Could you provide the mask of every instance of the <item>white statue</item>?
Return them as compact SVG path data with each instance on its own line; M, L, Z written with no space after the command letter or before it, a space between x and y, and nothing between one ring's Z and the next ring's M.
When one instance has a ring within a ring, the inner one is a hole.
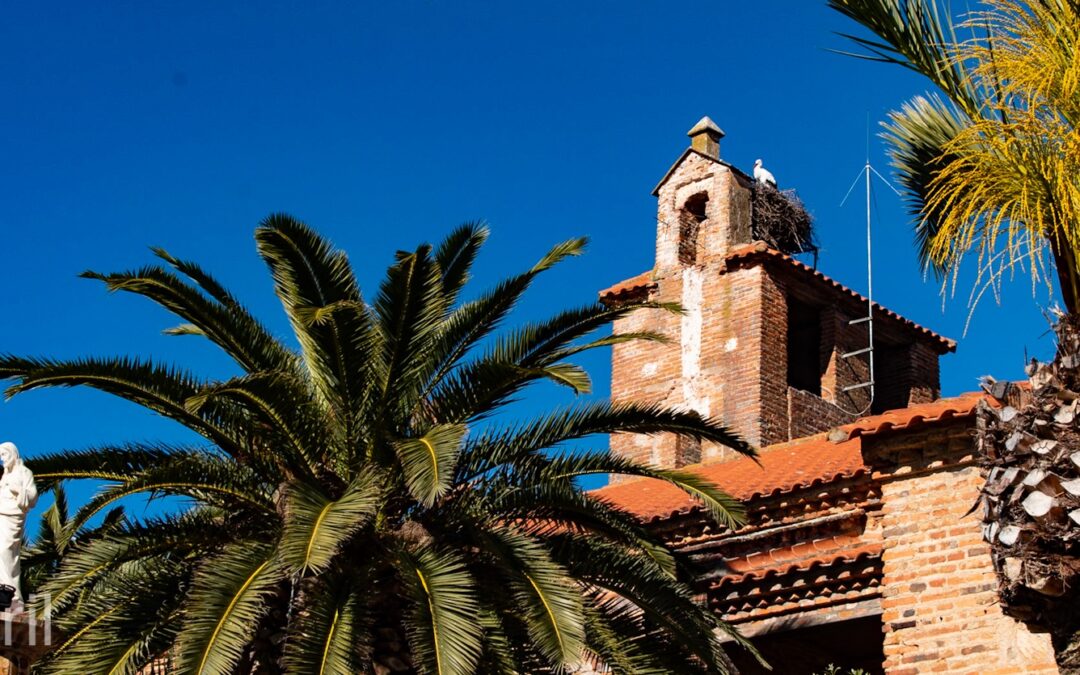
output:
M20 579L20 552L27 512L36 504L38 496L32 473L22 462L17 448L12 442L0 443L0 460L3 464L4 471L0 481L0 583L15 587L14 601L21 603L23 599L21 594Z

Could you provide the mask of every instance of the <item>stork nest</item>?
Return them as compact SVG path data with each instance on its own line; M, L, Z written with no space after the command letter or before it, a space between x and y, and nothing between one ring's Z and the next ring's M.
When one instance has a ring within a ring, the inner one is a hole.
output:
M765 242L771 247L785 254L795 254L818 251L813 235L813 219L794 190L780 190L768 184L754 183L752 195L752 217L751 226L753 239Z

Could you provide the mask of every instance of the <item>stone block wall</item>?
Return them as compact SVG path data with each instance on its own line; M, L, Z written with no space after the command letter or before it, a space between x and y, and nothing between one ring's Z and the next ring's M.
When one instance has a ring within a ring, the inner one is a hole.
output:
M881 523L884 542L882 590L885 670L889 675L915 675L921 673L964 673L986 675L1058 673L1048 635L1031 632L1027 627L1004 615L997 604L997 584L987 544L982 540L980 523L974 514L967 514L984 482L974 461L970 427L961 423L935 431L864 440L864 450L881 485Z

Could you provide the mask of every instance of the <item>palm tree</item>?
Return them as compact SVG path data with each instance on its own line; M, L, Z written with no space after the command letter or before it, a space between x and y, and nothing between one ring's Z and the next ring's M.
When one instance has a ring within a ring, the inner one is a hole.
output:
M944 275L955 274L967 254L975 253L979 261L977 296L996 285L1016 267L1026 267L1036 280L1044 273L1043 252L1049 248L1067 311L1055 328L1059 341L1054 364L1030 364L1031 387L1021 391L999 382L986 387L1006 405L1001 411L983 410L978 440L989 479L980 498L985 536L991 545L1004 610L1012 616L1050 629L1061 671L1080 672L1080 453L1073 453L1079 419L1073 413L1080 388L1080 134L1076 129L1080 116L1080 5L1074 0L988 1L988 10L974 14L964 25L974 36L961 42L949 18L940 14L933 0L830 0L830 5L874 32L881 41L851 37L868 51L865 57L900 64L926 76L945 94L915 98L891 115L883 133L915 218L917 240L922 261Z
M1036 281L1045 275L1047 248L1055 268L1064 305L1070 314L1080 311L1080 181L1080 64L1074 56L1080 48L1080 6L1073 0L989 0L988 10L974 14L957 28L933 0L830 0L829 5L872 31L879 40L847 36L865 49L862 57L903 66L927 77L941 92L915 97L890 115L883 134L915 221L916 243L923 263L943 276L955 275L967 255L979 261L974 299L996 287L1017 268L1027 269ZM959 39L956 28L972 32L969 39Z
M583 492L577 478L614 472L660 479L689 492L721 525L736 527L744 513L736 501L694 475L644 466L604 451L578 452L567 443L609 433L680 433L754 454L745 442L711 420L650 405L591 403L562 408L528 421L509 422L497 414L532 384L547 381L588 393L589 375L569 359L587 350L630 340L660 340L653 333L589 337L629 311L676 309L645 303L611 309L595 303L495 336L497 330L539 273L583 251L583 239L557 245L534 266L467 302L459 299L488 230L472 223L454 230L439 246L398 253L372 303L363 299L347 258L307 226L285 215L274 215L257 228L256 239L300 348L295 351L278 340L222 286L199 266L156 251L167 264L118 274L85 273L114 289L145 295L184 321L168 333L206 337L234 359L243 374L217 381L141 358L89 358L73 361L0 356L0 379L14 379L9 396L45 387L89 386L137 403L196 432L205 442L190 447L138 444L59 452L30 462L42 486L86 478L105 485L71 520L76 529L116 502L138 494L181 498L183 507L154 519L126 522L106 535L73 545L42 589L51 594L55 624L67 637L50 653L43 672L127 673L166 657L180 673L555 673L592 661L619 673L726 672L721 636L739 637L700 603L690 587L691 571L630 515Z

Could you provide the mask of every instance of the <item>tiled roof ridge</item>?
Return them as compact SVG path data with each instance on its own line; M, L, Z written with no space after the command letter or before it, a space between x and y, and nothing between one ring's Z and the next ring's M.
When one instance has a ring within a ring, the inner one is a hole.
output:
M830 285L834 288L862 302L867 302L868 298L823 273L819 270L800 261L791 256L770 247L764 242L757 241L729 251L725 257L725 262L730 266L744 260L750 260L758 258L770 258L786 262L796 269ZM874 308L890 318L898 321L922 334L927 338L937 342L949 352L956 350L956 342L937 333L875 302Z
M849 534L834 534L792 544L758 551L728 563L730 570L729 576L785 566L789 567L798 563L858 547L861 541L860 537Z
M969 417L974 414L980 401L986 401L991 405L999 405L989 396L982 391L964 392L954 397L942 398L930 402L887 411L879 414L858 419L838 428L846 434L846 439L851 439L918 427L928 423L940 422Z
M850 548L800 560L784 565L762 568L739 574L725 576L715 582L711 587L714 590L749 582L759 581L770 578L774 578L794 573L810 571L831 567L838 564L849 564L880 557L883 549L881 542L873 542Z
M609 301L616 300L631 294L635 291L641 289L645 289L656 286L653 270L647 270L647 271L613 285L599 292L599 297L603 300Z

